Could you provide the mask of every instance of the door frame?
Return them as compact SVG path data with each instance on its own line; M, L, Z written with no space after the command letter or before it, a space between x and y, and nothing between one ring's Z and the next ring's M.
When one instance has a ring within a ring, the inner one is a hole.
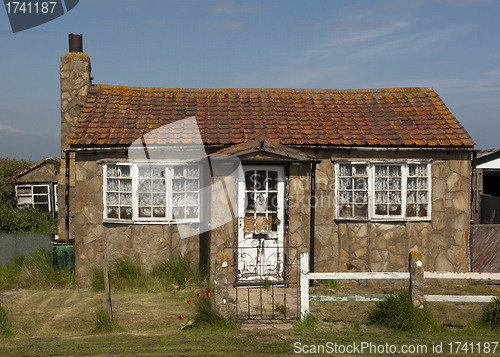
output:
M282 285L287 283L288 279L287 263L288 251L288 188L289 168L288 164L279 165L273 164L254 162L243 164L243 169L239 178L237 194L238 198L238 211L234 242L235 280L235 285L261 285L265 283L276 284ZM239 271L240 253L240 244L244 239L245 230L244 223L246 199L246 192L245 171L252 170L271 170L275 169L278 173L278 193L277 216L280 221L277 230L277 248L282 257L278 257L281 266L279 276L275 279L269 280L265 279L266 275L261 275L253 279L242 278Z

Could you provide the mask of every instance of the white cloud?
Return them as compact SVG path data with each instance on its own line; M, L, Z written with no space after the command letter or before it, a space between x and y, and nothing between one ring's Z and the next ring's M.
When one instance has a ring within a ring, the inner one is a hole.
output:
M497 79L500 79L500 67L492 71L488 72L484 72L483 74L484 74Z
M362 44L360 43L372 42L376 40L390 35L402 30L404 28L410 26L410 22L404 21L398 21L398 22L379 24L375 27L365 29L352 32L346 35L335 32L326 40L312 49L305 52L305 56L315 56L329 54L339 52L344 52L343 47L348 46Z
M4 125L0 123L0 131L8 131L20 133L26 133L25 131L20 129L14 128L10 126Z

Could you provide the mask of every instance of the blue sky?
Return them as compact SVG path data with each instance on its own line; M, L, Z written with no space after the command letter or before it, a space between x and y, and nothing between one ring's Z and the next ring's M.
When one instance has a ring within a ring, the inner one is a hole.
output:
M0 8L0 156L36 160L60 154L60 113L59 64L60 56L68 51L68 33L83 33L84 50L91 58L94 83L138 86L216 88L276 87L285 88L375 88L416 86L433 87L477 143L476 148L487 149L500 146L500 0L389 0L385 1L327 0L296 1L286 0L239 1L223 0L81 0L75 8L59 18L34 28L13 34L5 10Z

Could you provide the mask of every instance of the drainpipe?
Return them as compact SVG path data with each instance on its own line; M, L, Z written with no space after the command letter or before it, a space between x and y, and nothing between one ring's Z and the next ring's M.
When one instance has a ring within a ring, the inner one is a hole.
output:
M316 167L316 163L311 163L311 186L310 209L310 251L309 253L310 257L309 268L310 272L314 272L314 254L315 244L314 246L315 238L315 208L316 202L315 185Z
M64 190L65 198L64 197L65 205L65 243L67 243L69 239L69 192L70 188L69 187L70 181L69 177L70 173L70 154L69 152L65 152L65 186Z

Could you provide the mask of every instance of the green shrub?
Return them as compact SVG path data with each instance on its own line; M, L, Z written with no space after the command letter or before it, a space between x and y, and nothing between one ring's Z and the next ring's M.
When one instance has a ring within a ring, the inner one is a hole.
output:
M369 310L367 316L370 324L375 324L401 331L416 330L422 331L437 328L431 313L425 305L422 311L414 306L409 292L405 291L399 292L392 292L387 295L387 300L378 302L373 309Z
M54 268L51 263L51 255L47 250L39 249L28 258L21 256L15 258L6 265L0 265L0 290L25 288L38 289L61 288L71 288L75 287L74 270L70 267L59 269Z
M486 327L494 329L500 329L500 296L496 296L493 300L486 304L483 308L481 315L479 319L480 324Z
M27 168L34 163L23 159L19 160L10 158L0 158L0 204L13 204L14 200L14 192L15 180L14 175Z
M3 203L5 204L0 204L0 232L7 233L58 233L58 224L56 219L35 207L27 206L19 208L13 207L12 205Z
M309 313L305 314L300 318L297 318L296 322L293 327L295 331L301 331L312 330L316 328L319 324L319 320L313 315Z
M15 332L14 326L13 325L8 315L8 311L2 306L0 301L0 335L6 337L10 337L14 336Z

